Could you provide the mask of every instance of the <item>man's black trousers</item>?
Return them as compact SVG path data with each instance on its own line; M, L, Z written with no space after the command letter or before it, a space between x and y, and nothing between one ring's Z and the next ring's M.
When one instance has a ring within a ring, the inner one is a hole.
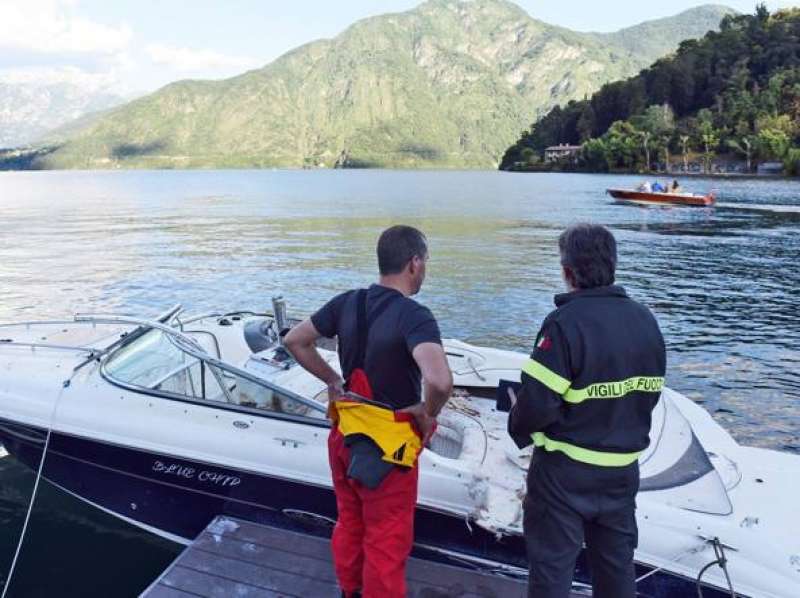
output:
M558 452L550 453L536 449L528 476L527 494L524 504L524 530L530 567L529 598L567 598L570 592L576 560L585 541L592 580L594 598L634 598L636 594L633 555L638 537L635 515L635 499L639 484L638 461L626 467L603 467L577 462Z

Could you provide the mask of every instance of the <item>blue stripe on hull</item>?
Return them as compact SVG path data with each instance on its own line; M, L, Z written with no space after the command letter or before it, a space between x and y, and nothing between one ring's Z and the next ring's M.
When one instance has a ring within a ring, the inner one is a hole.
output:
M171 457L59 433L53 433L43 472L47 479L69 491L116 514L188 540L194 539L216 515L224 514L252 521L319 535L328 535L337 513L332 489L240 470L230 470L215 465ZM415 520L415 536L417 543L443 550L523 568L527 567L523 538L515 536L496 539L494 535L476 525L470 530L461 518L418 508ZM0 440L11 454L31 468L37 470L46 434L43 430L0 420ZM671 598L697 594L693 582L665 573L656 573L639 585L640 596L650 598ZM465 561L424 549L416 549L415 555L465 567ZM582 553L576 569L575 580L589 583L589 571ZM724 598L727 594L708 588L703 594L708 598ZM645 574L649 568L637 567L637 575Z

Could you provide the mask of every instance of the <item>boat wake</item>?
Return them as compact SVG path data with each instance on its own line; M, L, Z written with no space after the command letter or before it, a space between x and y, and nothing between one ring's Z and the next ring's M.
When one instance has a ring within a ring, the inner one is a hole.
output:
M719 208L769 212L778 213L783 213L800 214L800 206L796 205L757 204L741 203L717 203L716 207Z

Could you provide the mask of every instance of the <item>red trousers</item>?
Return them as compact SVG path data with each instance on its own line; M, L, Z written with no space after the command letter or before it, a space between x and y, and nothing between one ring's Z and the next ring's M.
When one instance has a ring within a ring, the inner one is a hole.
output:
M332 548L335 571L341 588L347 595L360 590L364 598L402 598L406 595L405 565L413 544L414 513L417 499L418 465L408 471L395 467L376 489L368 489L359 482L346 476L350 455L341 433L334 426L328 438L329 457L337 505L338 515L332 538Z

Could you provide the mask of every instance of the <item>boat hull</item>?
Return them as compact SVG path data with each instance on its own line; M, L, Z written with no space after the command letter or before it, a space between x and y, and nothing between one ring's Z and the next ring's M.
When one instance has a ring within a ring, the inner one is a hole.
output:
M331 488L137 449L53 431L43 467L43 477L65 491L121 519L184 545L194 539L214 517L221 514L321 536L329 536L336 516L335 500ZM428 509L418 508L415 521L416 556L465 567L495 571L505 568L520 571L527 567L523 537L517 536L498 537L478 526L468 526L462 518ZM38 469L47 434L45 430L0 419L0 441L11 455L32 469ZM669 598L696 594L695 582L666 572L656 572L638 584L639 597ZM583 553L577 563L575 581L588 584L590 575ZM721 598L726 594L714 588L704 588L704 597ZM637 565L637 576L651 572L649 567Z
M661 193L614 189L610 189L606 192L614 198L623 203L630 203L644 205L658 205L677 206L700 207L712 207L716 201L713 192L703 196L688 194Z

